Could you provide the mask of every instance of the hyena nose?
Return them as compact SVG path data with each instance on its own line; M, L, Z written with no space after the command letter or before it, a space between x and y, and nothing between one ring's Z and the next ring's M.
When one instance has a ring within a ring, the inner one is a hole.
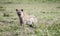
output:
M17 14L19 17L21 15L18 11Z
M21 16L21 14L18 14L18 16Z

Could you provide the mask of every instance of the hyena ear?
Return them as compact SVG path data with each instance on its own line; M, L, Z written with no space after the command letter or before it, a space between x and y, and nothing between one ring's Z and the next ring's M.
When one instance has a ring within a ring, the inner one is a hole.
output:
M18 9L15 10L18 11Z
M20 10L23 12L23 9Z

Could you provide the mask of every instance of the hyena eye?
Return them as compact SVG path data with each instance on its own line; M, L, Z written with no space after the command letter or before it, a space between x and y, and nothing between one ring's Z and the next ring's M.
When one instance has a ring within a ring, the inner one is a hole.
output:
M18 9L15 10L18 11Z
M23 11L23 9L20 10Z

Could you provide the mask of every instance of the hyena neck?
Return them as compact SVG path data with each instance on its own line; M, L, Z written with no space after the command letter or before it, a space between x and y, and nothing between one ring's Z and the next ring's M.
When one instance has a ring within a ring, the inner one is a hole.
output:
M20 19L20 24L23 24L23 18L22 17L18 18Z

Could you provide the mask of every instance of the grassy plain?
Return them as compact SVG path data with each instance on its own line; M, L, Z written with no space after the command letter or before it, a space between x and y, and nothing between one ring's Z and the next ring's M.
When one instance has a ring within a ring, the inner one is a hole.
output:
M29 36L60 36L60 0L0 0L0 36L22 36L20 35ZM38 25L40 27L35 28L37 29L33 28L32 28L28 26L21 27L19 23L19 19L17 15L15 10L16 8L20 8L18 9L23 8L25 13L32 14L36 16L39 22ZM23 33L22 35L21 32L25 32L25 34ZM24 27L25 27L25 28L24 29ZM33 30L35 31L32 31ZM33 32L34 32L34 33L33 34Z

